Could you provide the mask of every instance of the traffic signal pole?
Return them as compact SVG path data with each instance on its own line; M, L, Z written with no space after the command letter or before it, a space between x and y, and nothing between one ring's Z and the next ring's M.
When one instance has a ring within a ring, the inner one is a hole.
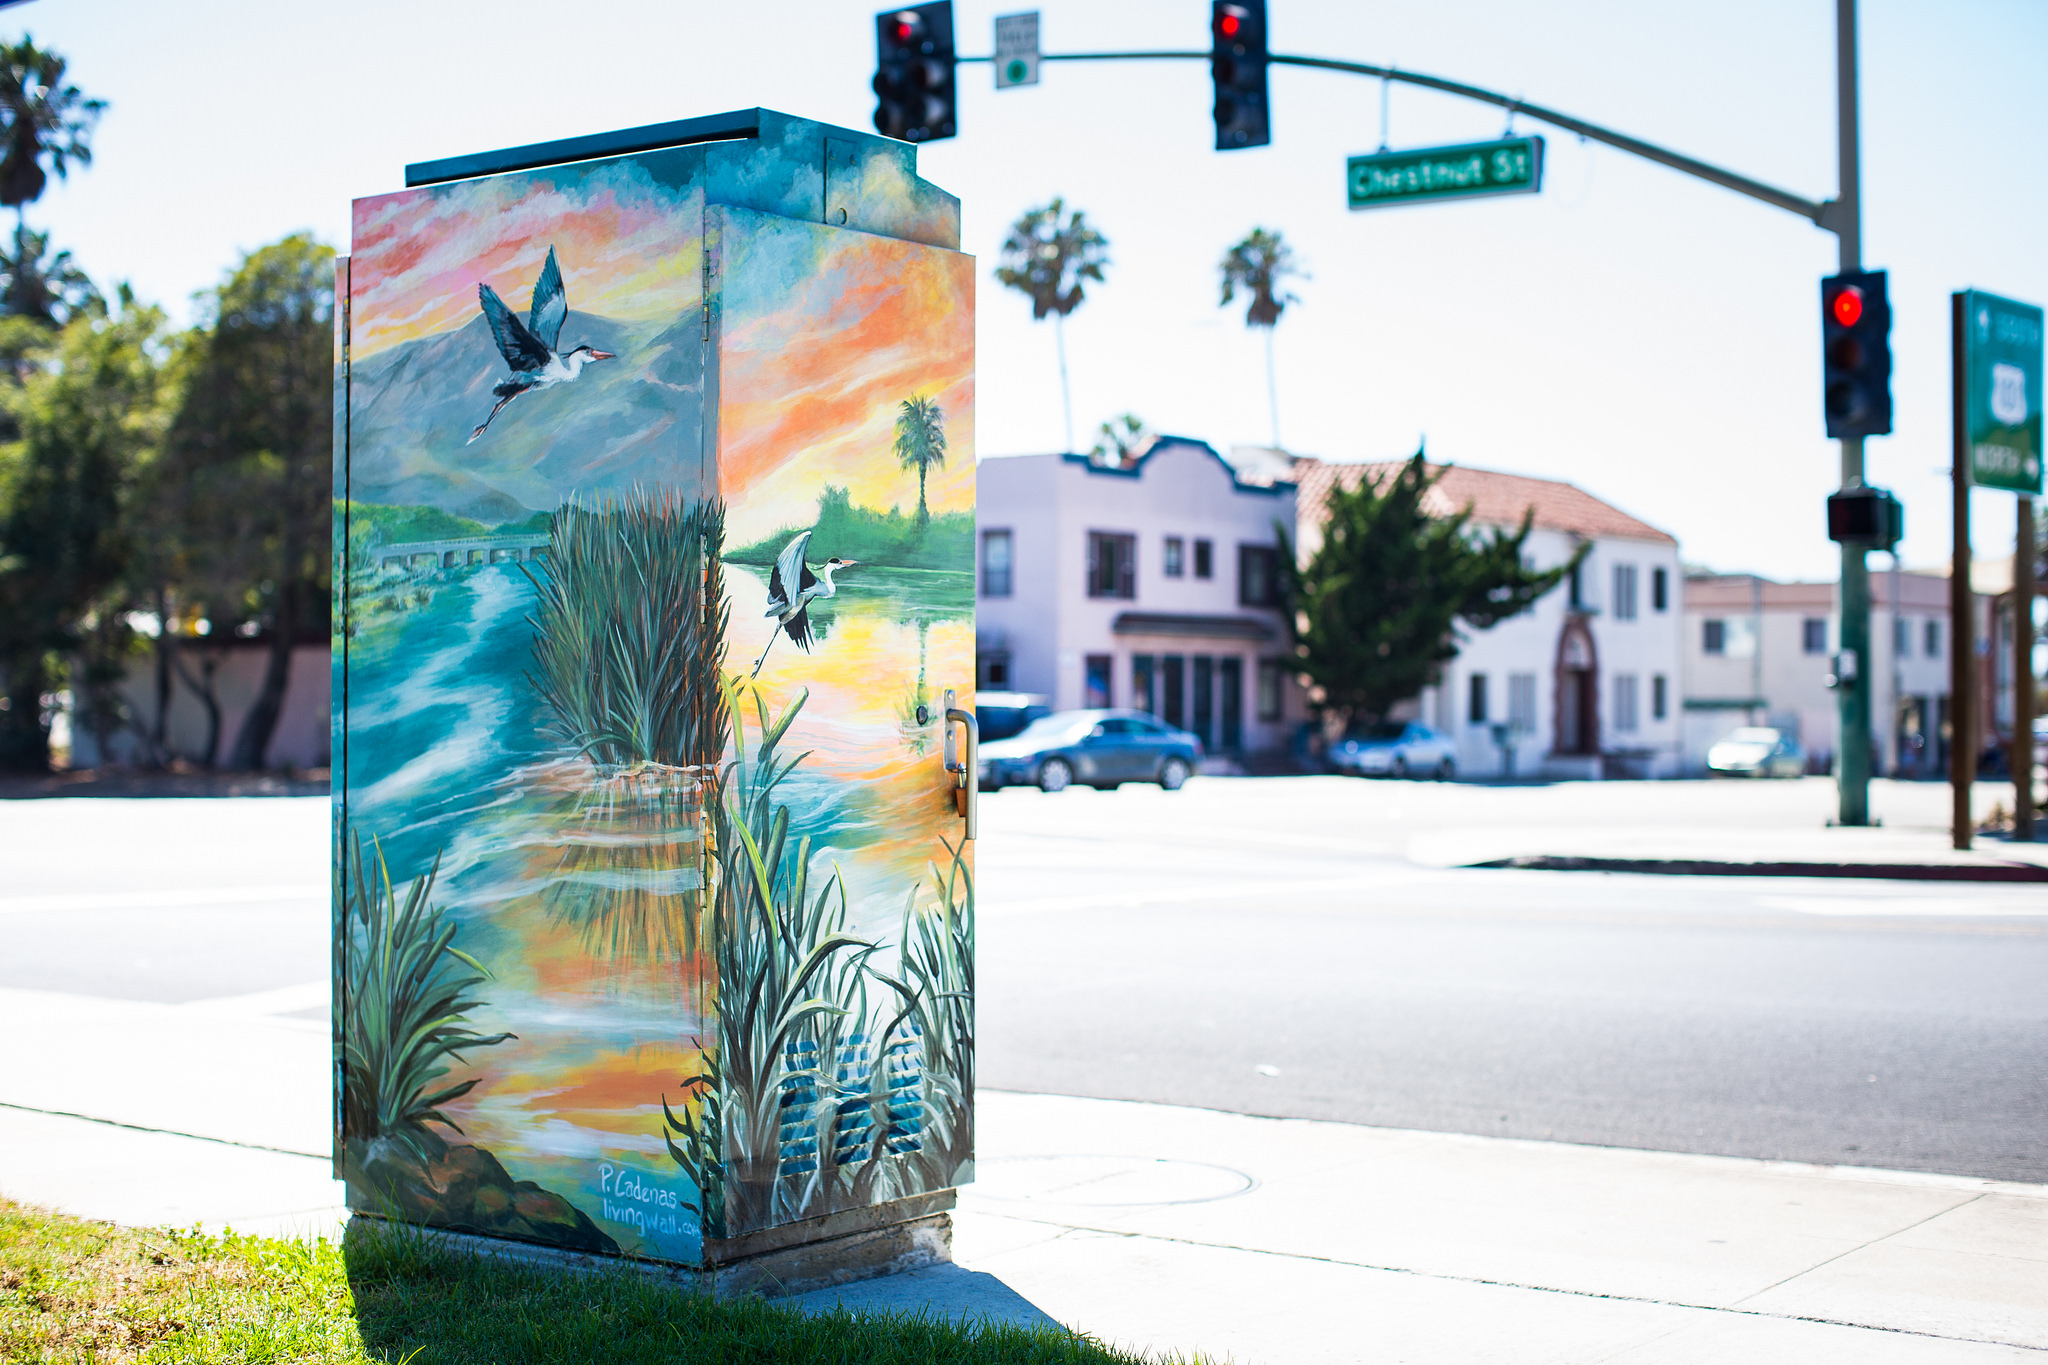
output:
M1851 673L1846 679L1838 666L1837 824L1858 827L1869 824L1868 790L1871 773L1871 700L1876 681L1870 644L1871 603L1866 544L1846 540L1840 545L1839 649ZM1840 272L1860 272L1860 182L1855 0L1837 0L1837 50L1839 191L1825 223L1838 234ZM1864 485L1864 438L1857 436L1840 440L1840 480L1843 491Z

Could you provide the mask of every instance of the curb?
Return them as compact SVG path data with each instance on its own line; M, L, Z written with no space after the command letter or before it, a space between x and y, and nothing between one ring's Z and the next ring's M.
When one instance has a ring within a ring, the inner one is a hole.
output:
M1615 872L1659 875L1891 879L1896 880L2019 883L2048 883L2048 867L2027 863L1936 864L1801 862L1735 862L1707 860L1606 858L1569 855L1524 855L1464 865L1473 869L1506 869L1575 872Z

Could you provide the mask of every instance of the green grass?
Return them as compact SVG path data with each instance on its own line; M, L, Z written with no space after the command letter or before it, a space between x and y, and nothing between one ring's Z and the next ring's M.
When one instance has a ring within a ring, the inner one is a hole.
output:
M24 1362L319 1362L424 1365L583 1365L596 1360L609 1365L779 1365L782 1361L832 1365L1142 1365L1143 1359L1056 1328L1008 1326L866 1311L807 1315L757 1299L718 1300L651 1280L628 1269L586 1274L519 1266L450 1251L403 1229L355 1224L344 1244L116 1227L0 1201L0 1359Z
M536 512L521 520L494 526L426 505L383 505L350 501L346 506L352 530L376 532L376 543L385 545L433 540L452 539L545 530L549 525L550 513Z
M833 557L884 567L965 570L972 568L975 519L973 513L949 513L934 517L920 530L914 513L907 516L897 507L885 512L854 505L846 488L826 486L805 554L814 565ZM773 564L780 553L803 528L788 528L727 555L732 562L763 567Z

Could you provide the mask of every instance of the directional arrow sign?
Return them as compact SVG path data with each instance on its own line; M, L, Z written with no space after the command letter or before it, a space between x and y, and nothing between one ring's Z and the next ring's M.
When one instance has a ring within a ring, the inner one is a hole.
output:
M1347 169L1348 205L1355 210L1394 205L1534 192L1540 191L1544 141L1539 135L1483 143L1379 153L1348 158Z
M2043 310L1981 291L1969 291L1964 298L1964 338L1967 393L1965 411L1969 449L1969 478L1976 485L2038 496L2043 491Z

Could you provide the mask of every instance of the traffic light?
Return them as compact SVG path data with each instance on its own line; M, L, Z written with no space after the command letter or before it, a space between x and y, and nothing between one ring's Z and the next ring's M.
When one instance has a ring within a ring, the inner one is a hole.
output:
M1891 358L1889 347L1890 316L1885 272L1846 272L1822 281L1824 364L1824 405L1828 437L1849 438L1889 434L1892 429L1892 404L1889 389Z
M876 129L887 136L914 143L953 137L957 128L953 18L950 0L877 14L877 70L872 85L879 100L873 118Z
M1268 43L1264 0L1212 0L1212 76L1214 87L1215 148L1220 151L1268 145L1271 141L1267 89Z
M1839 543L1856 544L1872 549L1891 551L1903 537L1903 507L1889 490L1860 486L1839 491L1829 496L1827 504L1829 538Z

